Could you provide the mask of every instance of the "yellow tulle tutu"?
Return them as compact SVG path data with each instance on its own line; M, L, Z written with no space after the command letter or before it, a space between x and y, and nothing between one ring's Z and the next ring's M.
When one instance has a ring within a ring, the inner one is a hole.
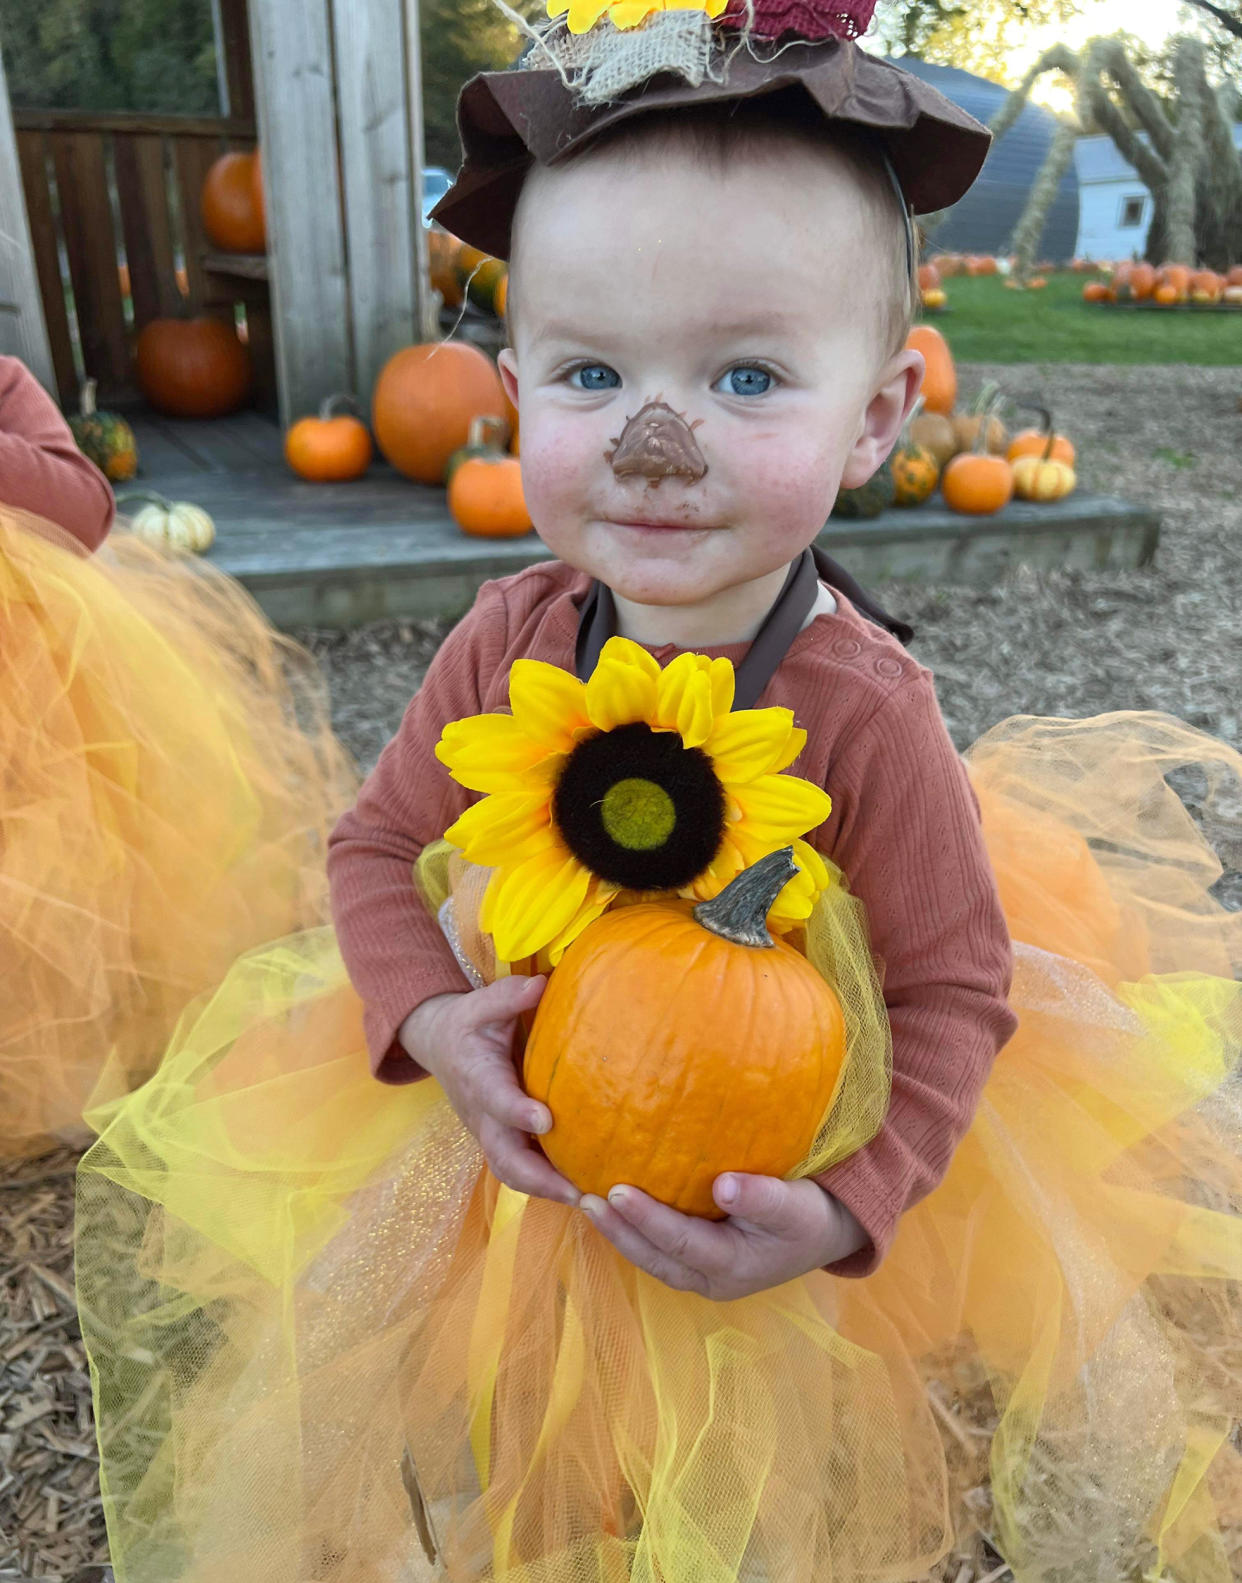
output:
M940 1188L906 1215L881 1271L862 1282L816 1274L739 1302L717 1303L668 1290L624 1263L578 1213L498 1188L433 1082L386 1090L367 1075L359 1011L328 930L299 936L242 960L202 1011L184 1021L155 1080L110 1112L79 1176L79 1295L96 1388L105 1500L118 1583L395 1583L440 1577L501 1583L848 1583L919 1578L971 1529L985 1531L1023 1583L1230 1582L1242 1556L1242 1174L1236 1065L1242 1040L1242 917L1216 899L1222 869L1212 847L1237 840L1242 758L1164 716L1119 715L1086 722L1013 720L979 742L970 763L1016 945L1017 1036L999 1058L970 1131Z
M188 1001L218 982L241 951L324 917L323 855L329 826L351 797L354 773L328 727L325 701L310 658L273 632L241 588L203 566L167 556L121 534L88 559L52 524L0 508L0 1153L35 1153L57 1139L86 1138L82 1109L97 1085L102 1097L123 1091L152 1069Z

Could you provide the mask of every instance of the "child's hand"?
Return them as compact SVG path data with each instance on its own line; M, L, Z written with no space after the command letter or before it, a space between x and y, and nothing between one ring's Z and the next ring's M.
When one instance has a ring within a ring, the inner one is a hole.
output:
M402 1024L397 1039L410 1056L439 1081L458 1116L480 1144L492 1172L501 1182L522 1193L551 1199L577 1207L581 1194L556 1171L528 1135L548 1131L553 1121L547 1107L527 1097L518 1080L513 1059L513 1038L518 1015L537 1006L547 978L512 976L473 991L436 996L422 1003Z
M812 1180L785 1181L774 1177L728 1173L716 1179L714 1191L718 1206L729 1211L730 1219L720 1222L685 1215L628 1186L612 1188L607 1201L592 1195L584 1196L580 1206L605 1237L631 1262L674 1289L693 1291L715 1300L731 1300L766 1290L848 1256L868 1244L868 1235L847 1208Z

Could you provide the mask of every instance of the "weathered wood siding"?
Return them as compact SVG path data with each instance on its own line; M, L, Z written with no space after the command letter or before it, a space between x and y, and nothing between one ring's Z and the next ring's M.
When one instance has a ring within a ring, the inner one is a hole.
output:
M420 190L421 136L416 0L251 0L250 11L258 115L267 205L269 253L282 414L286 422L317 407L326 395L350 390L366 409L378 370L396 348L422 337Z

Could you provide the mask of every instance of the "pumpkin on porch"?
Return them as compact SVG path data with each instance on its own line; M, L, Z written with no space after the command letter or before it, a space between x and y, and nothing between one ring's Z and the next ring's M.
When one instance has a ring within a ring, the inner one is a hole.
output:
M87 380L82 387L79 413L67 420L78 449L113 483L133 479L138 470L138 452L136 438L130 425L123 419L111 413L99 411L96 406L96 380Z
M148 502L130 518L130 529L136 537L162 548L194 554L204 554L215 540L215 526L212 517L202 508L187 501L171 502L161 495L146 491L137 491L119 496L117 503L120 508L137 501Z
M221 250L242 253L262 253L267 249L260 175L256 175L257 153L232 152L222 155L209 169L202 188L200 201L203 224L209 240Z
M148 322L137 339L135 358L136 377L145 397L156 410L178 418L212 418L227 415L242 406L250 390L251 368L249 355L230 324L210 316L190 319L158 319Z
M472 420L467 446L450 458L447 497L450 513L460 529L470 536L493 538L522 537L533 529L522 486L520 461L484 438L490 428L503 435L504 420L486 414Z
M324 399L317 416L307 416L294 423L286 435L284 449L286 460L291 469L304 479L317 482L352 480L364 474L372 461L373 449L370 433L365 424L354 414L340 409L353 405L353 398L346 395L334 395Z
M387 361L377 380L372 399L372 425L381 453L398 470L419 483L442 485L449 459L468 440L472 418L505 413L502 383L494 363L478 348L462 342L445 341L406 347Z

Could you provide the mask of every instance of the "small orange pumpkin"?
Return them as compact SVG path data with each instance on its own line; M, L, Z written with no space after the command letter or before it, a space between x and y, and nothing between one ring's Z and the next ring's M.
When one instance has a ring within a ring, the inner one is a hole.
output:
M1152 300L1160 306L1165 307L1175 306L1181 302L1182 298L1174 284L1167 282L1163 282L1154 289Z
M461 530L468 535L487 538L521 537L533 530L533 524L523 495L520 460L483 441L487 424L502 425L502 419L480 416L472 421L466 455L453 466L447 496L450 513Z
M1000 399L999 391L994 390L979 416L979 427L974 449L954 457L944 469L940 482L943 498L950 509L964 514L989 515L1000 511L1012 499L1014 484L1012 467L1005 455L987 454L984 447L994 408Z
M1088 303L1102 303L1114 300L1114 293L1108 285L1101 281L1090 281L1084 285L1082 293L1083 300Z
M338 410L344 405L352 405L352 397L336 395L327 398L321 405L318 416L307 416L294 423L286 435L284 448L286 460L291 469L305 480L320 482L353 480L365 473L373 457L372 439L366 425L355 415Z
M709 902L664 900L615 908L590 925L568 949L543 993L524 1055L523 1086L552 1112L553 1128L537 1140L555 1167L582 1192L604 1196L616 1184L629 1184L684 1213L721 1220L711 1189L725 1170L786 1177L806 1156L838 1089L846 1057L844 1019L834 990L795 948L768 935L764 920L777 894L797 870L789 847L760 859Z
M935 263L928 262L921 264L918 268L917 277L920 290L924 292L938 288L941 284L941 274Z
M1158 279L1161 284L1172 287L1176 293L1178 300L1184 300L1190 291L1191 271L1187 266L1169 263L1162 266L1158 273Z
M463 342L445 341L407 347L394 354L379 373L372 398L372 425L379 450L392 465L417 482L442 485L448 460L468 439L472 419L482 414L500 414L504 409L503 390L495 364L476 347Z
M1075 465L1076 455L1075 447L1065 435L1054 432L1051 413L1041 405L1032 408L1041 414L1041 426L1037 429L1024 430L1015 435L1009 445L1007 453L1010 462L1014 463L1021 457L1030 456L1061 461L1071 468Z
M926 411L948 415L952 413L957 394L957 375L950 349L943 335L934 327L927 325L915 325L909 333L905 347L921 352L924 358L925 370L920 392Z
M923 504L934 491L939 481L940 468L931 453L909 440L893 454L891 465L894 488L894 505L904 508L912 508Z
M209 169L203 185L200 202L203 225L209 239L220 250L243 253L263 253L266 247L264 210L256 200L256 153L233 152L222 155Z

